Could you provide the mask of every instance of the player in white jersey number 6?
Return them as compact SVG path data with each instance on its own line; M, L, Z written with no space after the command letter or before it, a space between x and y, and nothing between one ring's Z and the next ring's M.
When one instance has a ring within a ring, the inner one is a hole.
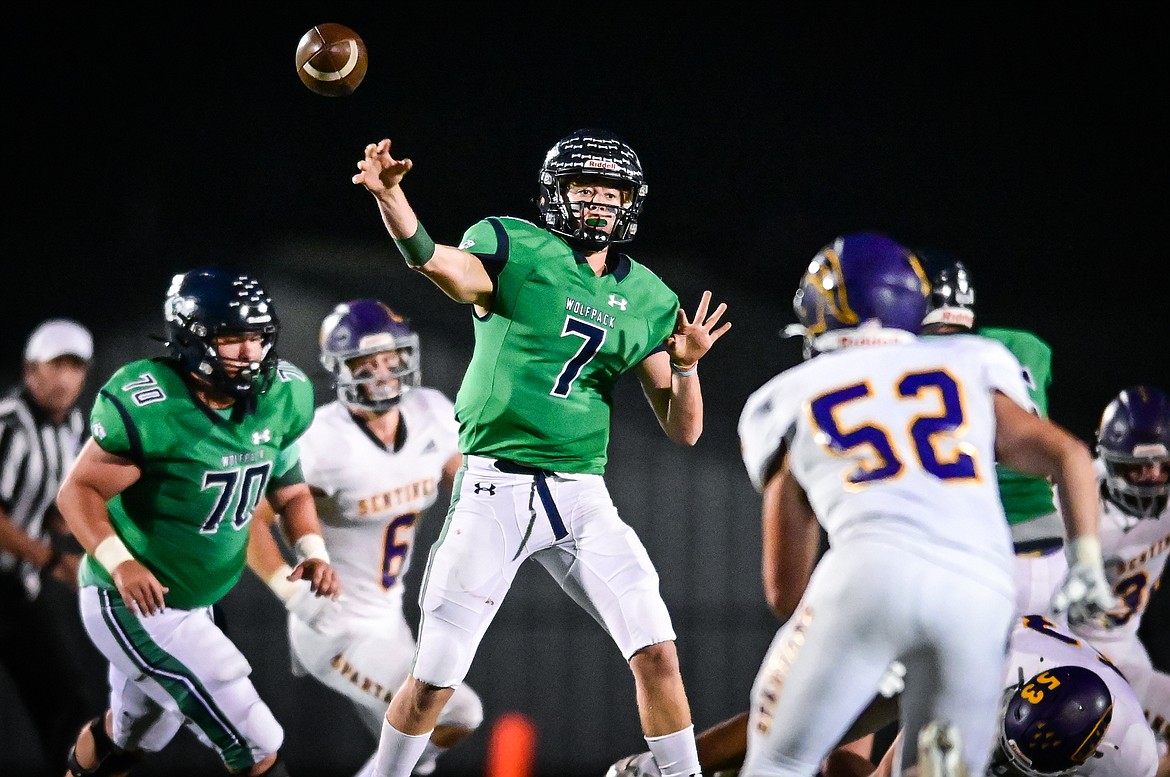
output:
M258 508L249 543L249 565L289 607L289 639L294 662L326 686L350 699L373 738L378 737L388 702L409 671L416 643L403 613L404 578L411 560L417 524L423 512L435 502L441 487L448 492L461 462L452 402L437 390L421 386L419 337L404 319L379 300L359 299L340 304L321 323L321 363L332 374L338 399L318 409L300 444L302 469L316 501L327 549L347 588L337 602L313 598L304 583L287 581L289 571L270 527L274 514L265 502ZM414 774L429 774L435 767L437 756L478 728L484 714L477 694L462 683L446 704ZM366 775L373 765L367 763L357 774Z
M817 564L795 613L777 633L753 684L744 774L811 776L876 693L887 670L895 660L906 667L900 718L907 740L895 761L904 769L916 761L918 733L932 721L953 723L963 743L962 760L969 774L982 774L993 746L1006 644L1013 617L1012 544L996 485L995 462L1052 479L1059 490L1069 537L1070 573L1057 595L1072 620L1098 616L1112 604L1096 536L1098 519L1095 480L1087 446L1059 426L1035 414L1016 358L1000 343L968 334L932 339L917 337L931 288L918 257L883 234L858 233L837 238L810 261L793 300L810 359L771 379L748 399L739 423L744 462L753 485L778 506L773 512L785 543L807 548L819 522L829 535L830 549Z

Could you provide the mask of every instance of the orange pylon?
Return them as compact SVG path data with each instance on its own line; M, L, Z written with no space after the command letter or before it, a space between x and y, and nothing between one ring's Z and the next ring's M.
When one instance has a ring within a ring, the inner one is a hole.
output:
M536 752L537 733L535 724L523 713L513 711L501 715L493 726L488 744L485 777L533 777Z

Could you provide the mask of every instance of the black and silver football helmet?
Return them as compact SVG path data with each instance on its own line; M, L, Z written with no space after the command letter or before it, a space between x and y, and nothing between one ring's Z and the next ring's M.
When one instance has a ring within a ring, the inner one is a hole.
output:
M419 386L421 381L419 339L407 320L376 299L357 299L339 304L323 321L320 332L320 363L331 373L339 400L352 407L383 413L395 406L407 392ZM356 358L388 351L397 353L397 363L389 377L376 375L360 369L355 373L352 362Z
M249 275L216 267L206 267L173 276L164 303L166 345L185 370L196 375L213 389L238 399L253 399L267 390L278 362L275 346L280 329L280 323L271 300L258 281ZM220 358L215 343L217 336L259 333L262 338L262 355L260 360L243 366L232 374Z
M1105 681L1093 671L1082 666L1069 665L1049 668L1016 686L1007 698L995 749L989 765L989 774L1011 777L1055 777L1074 774L1095 752L1105 735L1112 718L1113 698Z
M962 261L951 261L935 272L931 278L931 293L926 316L921 325L940 324L954 326L973 330L975 318L975 290L972 284L970 272Z
M1156 465L1170 469L1170 401L1163 389L1150 385L1138 385L1125 388L1105 407L1097 434L1097 453L1107 471L1104 486L1109 499L1126 512L1138 518L1155 518L1165 511L1170 493L1170 482L1133 484L1126 478L1125 471L1135 466Z
M579 129L556 143L547 153L539 173L539 196L537 204L544 226L564 238L577 249L598 250L612 243L624 243L632 240L637 231L639 217L648 191L640 161L633 149L608 130ZM615 209L613 230L608 234L587 224L582 219L582 204L569 202L566 192L570 181L593 179L621 189L624 194L621 208Z

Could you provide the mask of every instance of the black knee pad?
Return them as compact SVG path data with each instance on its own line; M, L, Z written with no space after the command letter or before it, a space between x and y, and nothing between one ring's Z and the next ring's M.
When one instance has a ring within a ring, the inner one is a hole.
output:
M144 757L143 751L124 751L119 749L104 731L104 713L87 724L94 742L94 748L98 763L95 767L87 770L81 767L76 757L76 747L71 748L67 758L67 765L71 777L116 777L127 772Z

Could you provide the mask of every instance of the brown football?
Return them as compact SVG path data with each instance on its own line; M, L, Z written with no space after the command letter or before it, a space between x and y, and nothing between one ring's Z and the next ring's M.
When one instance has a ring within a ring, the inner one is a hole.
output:
M362 81L367 71L368 57L366 46L359 35L344 25L336 23L325 23L313 27L302 36L297 46L296 57L297 71L301 81L311 90L320 95L334 97L352 94Z

